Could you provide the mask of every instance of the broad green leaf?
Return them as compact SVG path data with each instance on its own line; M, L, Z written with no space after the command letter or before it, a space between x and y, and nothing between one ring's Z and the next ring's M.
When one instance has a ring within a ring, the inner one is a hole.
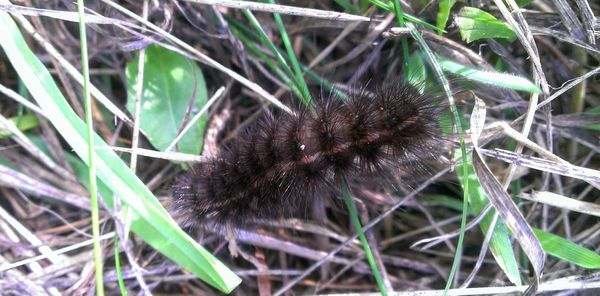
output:
M205 81L201 70L196 63L187 59L175 52L154 45L146 48L144 68L140 126L145 132L151 144L159 150L164 151L177 135L190 100L195 99L194 108L196 112L204 106L208 99ZM177 146L180 152L195 154L200 154L202 147L207 116L203 115L194 126L182 137ZM135 86L137 82L138 60L137 55L127 66L126 72L128 83L128 93L127 108L131 114L134 114L135 106ZM192 113L189 118L193 117Z
M133 216L131 228L133 232L142 238L150 245L163 254L222 292L230 293L241 281L235 274L181 230L150 191L100 137L95 134L97 170L99 179L110 188L110 190L121 197L125 207L129 207ZM0 12L0 44L13 67L26 86L41 109L48 115L48 119L78 156L87 164L87 139L85 125L68 104L46 68L29 48L17 26L8 13ZM0 0L1 4L9 4L7 0Z
M456 2L456 0L441 0L438 7L439 7L438 13L437 15L436 26L438 30L438 34L442 34L442 32L443 32L449 17L452 8Z
M9 118L9 120L13 122L20 131L26 131L34 128L38 126L39 126L39 122L36 116L32 114L24 114L26 115L17 116ZM11 133L7 130L3 129L5 128L0 127L0 138L6 138L11 136Z
M480 9L472 7L465 7L461 9L457 18L457 24L460 30L460 33L463 39L467 42L472 42L479 39L492 38L500 38L512 40L516 39L516 35L512 29L505 23L497 19L492 15Z
M530 81L521 77L509 74L493 72L475 69L462 65L441 57L439 57L439 62L444 71L450 72L467 78L479 82L506 88L534 93L539 93L540 91L538 87Z
M579 266L590 269L600 269L600 255L591 250L580 246L562 237L534 228L533 231L540 242L545 252L551 255Z

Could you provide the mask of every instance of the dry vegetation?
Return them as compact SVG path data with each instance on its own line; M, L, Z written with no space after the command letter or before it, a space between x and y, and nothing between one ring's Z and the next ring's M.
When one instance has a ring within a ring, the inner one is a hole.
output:
M598 247L600 240L599 202L600 102L600 48L598 44L600 3L592 1L534 1L518 13L500 10L496 1L459 1L451 11L445 34L438 35L430 29L417 26L433 53L474 69L509 73L532 80L542 92L535 94L468 82L466 78L450 74L463 124L468 124L477 95L487 106L486 127L478 141L483 159L497 179L491 179L475 164L471 177L478 175L483 186L470 194L478 199L485 190L503 218L513 217L515 208L501 206L503 198L513 199L531 227L565 238L553 246L543 242L545 253L576 251L567 241L594 251L565 261L554 256L530 258L520 247L536 247L531 237L511 241L520 277L511 281L488 249L490 241L479 224L484 203L471 201L460 261L453 288L492 287L488 290L463 290L469 294L492 294L519 290L494 288L535 282L535 266L544 260L539 290L559 290L560 296L584 293L575 289L600 286ZM167 32L160 31L118 11L106 1L86 1L89 15L88 42L92 83L117 108L110 111L94 92L94 123L97 134L109 145L123 148L140 147L133 159L130 153L118 152L128 165L135 158L134 172L157 197L168 198L170 185L186 165L165 159L183 157L175 153L144 155L157 150L142 133L137 141L136 117L127 106L127 64L138 59L139 50L156 42L178 51L202 69L209 98L222 86L226 92L210 107L202 155L211 155L268 108L275 108L269 98L291 106L300 104L268 47L246 31L256 32L240 9L194 3L204 1L117 1L123 7ZM0 295L85 295L95 293L91 244L78 245L91 239L89 194L83 165L54 125L37 111L35 104L16 100L8 89L30 98L4 51L0 55ZM206 228L198 242L244 280L234 295L295 295L378 291L359 240L347 240L356 233L341 198L328 198L306 210L309 217L263 222L249 230L237 230L238 257L232 257L227 239ZM443 292L455 257L463 207L463 188L458 176L462 168L451 160L461 156L447 143L439 163L429 165L431 173L395 190L353 180L352 190L370 198L356 201L363 225L378 220L367 234L386 285L397 291L438 290L427 295ZM397 81L403 71L403 45L399 38L406 37L409 53L422 52L422 47L407 33L398 35L388 30L397 25L394 14L378 8L360 9L346 13L371 17L371 21L316 18L313 11L304 16L281 14L299 63L315 73L304 77L317 96L329 82L342 91L359 85ZM68 62L81 70L79 33L73 1L18 1L0 5L0 14L9 11L20 26L28 44L50 72L75 114L84 119L81 85L69 69ZM220 293L158 252L133 233L119 246L122 275L128 293L213 295ZM468 43L461 39L456 21L462 6L479 7L521 32L513 40L485 38ZM100 214L106 294L120 294L113 247L115 229L122 228L122 220L102 201ZM403 1L403 11L435 25L440 1ZM284 51L281 36L271 12L253 12L272 42ZM334 1L276 1L280 4L314 8L329 13L345 11ZM470 155L473 130L447 137L455 144L463 136ZM422 67L431 86L436 84L435 73L425 58L421 58ZM23 133L2 127L8 118L33 123L29 126L16 124ZM43 254L48 256L7 270L6 265ZM432 245L414 243L446 234ZM502 122L509 123L513 130L490 129ZM128 122L114 115L118 110L134 121ZM253 86L232 75L232 71L250 80ZM189 107L185 122L199 110ZM63 254L50 253L67 247L75 248ZM165 33L177 37L183 43L176 43ZM492 213L482 220L489 226ZM517 221L516 229L528 228ZM193 82L189 89L202 88ZM95 13L105 18L91 19Z

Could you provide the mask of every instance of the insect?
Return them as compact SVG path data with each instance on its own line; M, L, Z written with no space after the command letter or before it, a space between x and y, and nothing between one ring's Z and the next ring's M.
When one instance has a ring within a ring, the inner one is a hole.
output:
M315 198L331 195L340 185L335 181L341 177L346 178L409 175L423 167L422 160L436 157L436 145L441 138L438 123L441 107L434 97L421 94L415 87L405 83L396 83L377 87L374 91L361 90L353 94L346 100L332 95L315 99L312 107L297 108L295 114L266 114L239 134L235 142L222 149L216 157L198 164L179 177L172 189L173 200L169 210L184 228L193 228L206 223L242 225L259 218L279 218L293 215L306 209Z

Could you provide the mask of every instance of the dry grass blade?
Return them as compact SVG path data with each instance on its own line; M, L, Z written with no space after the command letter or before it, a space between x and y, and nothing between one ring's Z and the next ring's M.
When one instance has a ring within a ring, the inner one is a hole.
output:
M200 162L205 161L208 159L207 157L189 154L176 152L163 152L152 150L140 148L135 148L136 152L138 155L161 159L183 162ZM111 149L115 151L121 152L132 153L133 149L129 148L117 147L109 147L111 148L105 147L107 148L98 148L101 149Z
M590 78L591 77L600 73L600 67L598 67L581 76L573 79L566 84L557 91L550 96L536 107L536 109L540 109L540 108L549 104L555 99L560 97L563 94L575 86Z
M294 255L316 261L324 260L328 252L319 251L302 246L289 242L280 240L273 237L263 235L256 233L243 230L238 230L236 234L239 241L261 247L278 250ZM334 257L329 258L329 261L341 264L347 264L350 262L346 259L341 257ZM364 264L361 266L366 269L369 268Z
M502 1L494 0L495 3L504 17L512 27L525 50L527 51L534 67L534 80L541 85L542 91L545 95L549 93L549 87L541 63L538 50L531 32L520 9L514 0L509 0L507 1L514 13L514 16L513 15ZM532 100L537 104L537 98L536 100Z
M564 25L572 37L578 40L583 40L586 36L586 34L582 24L572 7L570 5L568 1L564 0L558 0L554 2L558 10Z
M78 22L78 16L77 12L63 11L44 9L34 8L9 4L0 4L0 10L15 14L31 16L41 16L53 18L71 22ZM86 23L107 24L113 24L118 23L123 24L127 24L129 23L117 20L91 14L86 14Z
M592 203L586 202L571 198L560 195L550 192L543 192L535 191L531 194L523 193L519 195L523 198L531 201L538 202L554 206L563 209L582 213L586 214L600 217L600 205Z
M51 254L52 250L46 246L32 233L23 225L8 213L4 208L0 207L0 225L14 243L21 243L19 237L20 236L24 238L31 246L35 247L40 246L36 249L43 254L49 256L49 258L52 263L57 263L59 260L58 256ZM37 273L42 273L44 268L37 262L31 262L27 265L31 270ZM4 259L0 255L0 273L3 272L9 276L18 274L19 273L12 270L2 270L1 267L7 265ZM49 295L60 295L59 291L54 287L45 288ZM23 279L24 286L32 285L34 283L29 283L29 279ZM34 254L34 251L24 251L29 254ZM45 293L42 289L39 293ZM6 285L0 284L0 286L8 286ZM14 229L14 233L10 228ZM3 291L8 289L5 287Z
M600 190L600 171L595 170L583 167L574 166L567 162L558 162L516 153L509 151L498 149L491 150L481 149L480 151L482 155L492 157L519 166L523 166L547 172L584 180Z
M12 293L19 294L24 293L28 295L37 296L58 295L60 294L49 294L42 286L37 284L31 280L25 275L18 271L14 270L9 270L1 273L2 280L0 280L0 285L3 289L3 293ZM5 263L7 261L0 255L0 265Z
M12 269L17 267L35 262L55 256L56 256L91 245L94 241L94 239L90 239L88 240L74 244L64 248L45 253L45 254L28 258L24 260L12 263L0 265L0 272ZM114 233L107 233L99 237L99 240L106 240L114 237Z
M498 121L486 127L486 131L488 129L493 131L499 129L505 134L518 142L522 145L547 158L558 163L568 164L568 162L559 157L530 140L526 137L516 131L506 123L501 121ZM477 144L474 142L475 146Z
M43 163L62 177L68 180L75 180L74 176L69 172L63 168L54 161L43 152L24 134L19 130L15 124L0 114L0 126L4 126L4 127L13 137L17 143Z
M263 3L259 3L247 1L219 0L186 0L184 1L210 5L216 5L239 9L245 9L292 15L328 19L338 21L360 21L367 22L371 20L370 18L366 17L343 13L314 9L275 4Z
M577 0L577 5L581 13L582 18L582 22L585 29L585 33L589 43L592 45L596 44L594 33L594 22L597 20L589 4L586 0Z
M45 184L26 175L18 172L0 164L0 182L5 186L30 192L40 196L47 196L62 202L75 206L84 210L89 211L90 207L89 201L87 197L77 195L67 192L61 190L47 184Z
M0 85L0 92L7 96L8 97L14 100L18 103L39 114L44 117L46 117L41 109L37 106L33 104L26 99L22 97L22 96L1 84Z
M45 245L35 234L30 231L22 224L9 214L4 208L0 207L0 217L9 224L23 237L33 246L37 248L37 250L48 258L51 263L56 264L65 259L65 258L54 253L52 249Z

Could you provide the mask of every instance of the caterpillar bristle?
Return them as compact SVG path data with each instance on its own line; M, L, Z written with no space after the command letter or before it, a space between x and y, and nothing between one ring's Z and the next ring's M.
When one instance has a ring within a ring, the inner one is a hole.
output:
M279 114L266 113L239 135L235 142L224 148L210 161L198 164L178 178L172 190L173 199L169 206L170 210L183 227L192 228L205 223L243 225L257 219L289 217L305 211L315 198L327 198L337 191L336 177L342 176L354 179L363 176L370 178L379 177L396 181L397 176L405 177L425 170L424 160L435 158L435 146L441 138L438 121L442 106L434 96L423 95L415 88L407 84L392 84L376 88L372 93L364 90L353 93L348 101L332 96L317 98L311 108L298 107L294 115L285 113Z

